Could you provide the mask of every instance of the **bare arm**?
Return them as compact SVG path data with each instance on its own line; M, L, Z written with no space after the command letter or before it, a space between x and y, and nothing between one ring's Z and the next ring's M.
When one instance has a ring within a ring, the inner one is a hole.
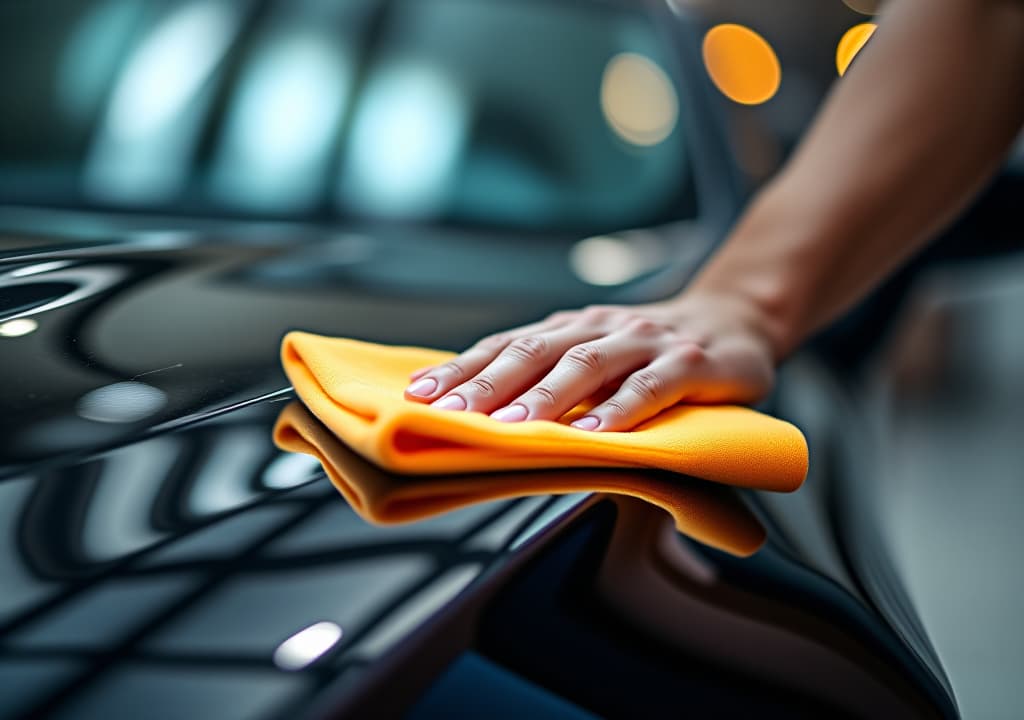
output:
M676 402L753 402L771 389L774 365L814 331L832 320L888 274L956 215L998 166L1024 120L1024 0L892 0L873 39L831 95L803 143L782 173L759 194L725 243L691 285L675 299L653 305L596 308L556 314L544 321L486 338L448 364L417 373L406 397L448 409L486 412L501 420L555 419L597 390L611 388L611 396L574 425L589 430L626 430Z
M809 334L832 320L953 219L1000 163L1024 120L1024 3L1020 0L892 0L871 42L834 91L786 169L762 193L743 218L726 244L692 286L692 290L744 295L763 309L776 360L786 355Z

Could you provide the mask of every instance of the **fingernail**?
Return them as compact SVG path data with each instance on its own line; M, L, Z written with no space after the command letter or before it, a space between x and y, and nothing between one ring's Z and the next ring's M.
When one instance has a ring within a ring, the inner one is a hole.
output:
M587 415L571 423L571 426L578 429L590 431L595 430L600 424L600 419L595 416Z
M461 397L457 395L448 395L432 403L432 407L443 410L464 410L468 407L466 401Z
M405 390L407 394L419 397L427 397L436 391L438 384L436 380L432 378L424 378L412 384Z
M513 405L501 408L493 412L489 417L502 422L520 422L526 420L528 414L528 410L525 406L518 404Z

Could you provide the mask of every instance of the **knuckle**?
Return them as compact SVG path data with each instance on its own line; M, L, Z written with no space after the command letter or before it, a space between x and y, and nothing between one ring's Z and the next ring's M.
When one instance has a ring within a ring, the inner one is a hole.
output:
M607 362L607 356L605 351L601 347L591 344L575 346L566 353L565 358L568 362L587 372L598 372L603 370Z
M613 398L603 404L607 415L615 419L622 419L628 417L629 411L620 400Z
M608 320L614 311L613 307L601 305L592 305L585 307L581 314L583 318L591 321L600 322Z
M556 393L549 387L541 385L542 386L536 386L531 392L531 396L539 406L554 407L557 403Z
M687 342L677 345L671 352L671 356L674 361L686 367L694 367L703 363L706 358L706 352L704 348L698 344L691 342Z
M543 359L547 353L548 345L547 341L543 338L538 336L530 336L517 339L510 343L506 349L509 356L516 360L532 362Z
M460 380L465 374L465 370L461 364L456 360L450 360L442 365L440 369L446 373Z
M629 390L646 401L655 401L660 397L664 389L664 382L655 372L648 370L644 370L633 375L627 382L627 386Z
M647 337L657 334L662 331L662 326L648 318L636 317L626 322L625 330L632 334Z
M477 395L485 397L490 397L496 394L496 388L492 379L488 376L481 375L472 379L468 384L469 389Z
M506 334L497 334L483 338L476 343L476 348L487 351L500 351L508 344L509 340Z

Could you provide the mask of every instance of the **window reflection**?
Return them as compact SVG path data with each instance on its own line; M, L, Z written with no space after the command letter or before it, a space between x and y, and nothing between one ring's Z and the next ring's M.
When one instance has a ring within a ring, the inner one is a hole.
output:
M0 139L33 131L33 142L10 143L0 161L0 202L22 201L208 214L296 215L322 212L401 219L429 217L489 225L594 229L595 225L620 227L657 222L693 212L682 133L675 132L679 83L665 72L676 53L655 30L653 17L640 7L563 3L513 3L502 0L400 0L382 5L371 0L236 2L232 0L169 0L159 3L104 0L94 3L71 3L56 12L42 4L17 3L17 25L46 27L54 39L30 53L20 52L7 27L0 64L16 72L16 111L0 117ZM36 87L46 89L44 100L29 97Z
M235 104L230 111L214 171L214 192L232 205L252 209L291 211L307 208L318 201L328 167L336 133L349 99L352 74L351 59L341 52L336 38L322 31L301 28L275 38L262 48L244 74Z
M380 215L415 217L441 214L461 151L466 141L467 107L462 95L449 79L429 67L409 63L383 68L371 78L356 114L347 149L343 193L348 204L362 211Z
M253 481L264 461L266 450L262 433L252 428L234 428L220 432L217 442L211 449L193 483L188 499L188 509L196 516L201 517L230 510L248 502L257 497Z
M311 456L293 453L281 453L267 466L262 475L263 485L268 488L278 490L299 486L322 474L321 466L317 460Z
M298 670L333 678L353 663L371 661L403 639L501 557L511 539L534 518L544 502L497 502L400 529L369 527L340 501L326 480L281 492L261 489L259 479L285 472L269 442L269 416L255 423L223 418L180 432L129 445L83 463L0 482L0 530L10 540L0 548L0 574L9 581L0 595L0 621L8 630L4 661L23 670L41 649L58 661L91 661L66 679L74 690L23 699L29 716L51 715L88 716L95 709L116 707L128 682L125 673L141 667L173 667L164 680L178 687L198 670L209 683L189 696L210 702L206 691L235 696L240 678L261 684L294 678L272 670ZM212 492L214 482L231 489L250 487L252 503L241 512L196 518L188 506L198 485ZM326 521L320 543L291 542L321 519ZM342 635L352 643L339 647Z
M167 17L143 40L129 59L116 85L112 99L86 167L86 185L92 195L117 201L146 203L167 200L179 191L187 178L192 149L201 128L202 114L198 106L210 100L208 81L228 50L237 29L239 7L228 0L202 0L185 5Z
M152 545L162 536L151 524L152 508L182 448L172 438L158 438L147 442L134 445L111 455L102 463L82 529L82 550L90 560L100 562L117 559Z

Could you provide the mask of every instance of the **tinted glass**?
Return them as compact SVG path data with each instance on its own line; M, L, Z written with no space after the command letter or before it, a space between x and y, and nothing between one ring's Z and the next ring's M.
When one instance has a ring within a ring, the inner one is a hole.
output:
M673 75L673 51L651 17L632 5L495 0L373 1L292 0L288 2L103 0L0 4L0 94L6 111L0 115L0 201L237 215L386 217L540 227L638 224L684 216L691 212L678 80Z

